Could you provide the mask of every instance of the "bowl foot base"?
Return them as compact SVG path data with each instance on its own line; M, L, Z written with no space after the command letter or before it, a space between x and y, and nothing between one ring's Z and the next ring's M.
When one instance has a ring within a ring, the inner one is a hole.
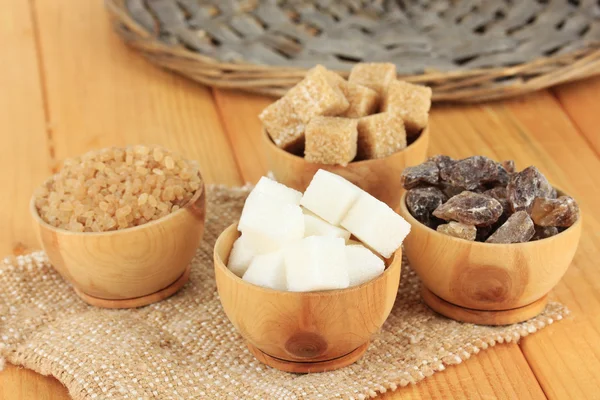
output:
M306 362L286 360L271 356L263 352L248 342L247 346L252 354L262 363L282 371L294 373L316 373L330 371L345 367L357 361L366 351L369 345L369 341L351 352L345 355L333 359L314 362Z
M140 297L128 299L106 299L95 297L85 293L74 287L75 292L82 300L91 305L104 308L120 309L135 308L151 304L166 299L174 294L186 284L189 279L191 267L189 264L188 266L182 275L175 281L168 286L156 292Z
M548 299L547 295L536 301L528 305L522 307L506 310L479 310L462 307L446 301L436 295L424 286L422 288L422 297L425 303L433 310L442 315L458 321L483 325L506 325L525 321L536 316L542 312L546 306Z

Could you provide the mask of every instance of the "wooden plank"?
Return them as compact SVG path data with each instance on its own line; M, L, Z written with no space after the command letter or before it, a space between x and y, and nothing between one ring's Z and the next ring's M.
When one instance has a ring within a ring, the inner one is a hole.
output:
M0 77L0 133L2 137L2 146L0 146L0 186L3 190L0 199L0 220L2 224L0 231L0 254L10 254L13 250L20 252L27 248L37 248L37 240L34 235L28 208L34 188L41 184L50 171L50 158L45 127L44 106L40 81L38 60L36 54L35 34L31 20L29 3L12 1L7 3L0 14L0 41L3 49L0 53L0 63L2 70Z
M0 254L21 253L31 248L39 247L33 231L28 206L33 191L50 173L51 159L45 121L43 91L40 75L39 61L36 52L35 32L31 17L30 2L10 1L3 5L0 15L0 40L3 50L0 54L0 64L2 68L0 79L0 131L2 142L0 149L0 185L3 189L0 199L0 221L2 225L0 232ZM7 365L0 375L0 399L30 399L51 400L68 398L65 389L54 379L42 377L32 372Z
M0 400L61 400L70 399L66 389L58 380L51 378L42 376L32 371L14 366L8 365L0 375Z
M599 208L600 184L596 175L600 168L600 162L596 151L590 145L593 124L600 125L600 114L564 114L556 98L537 94L518 101L512 101L505 106L508 113L514 117L518 129L524 132L537 149L537 153L549 161L546 168L550 178L578 200L583 215L584 229L579 248L572 265L563 279L554 291L555 297L570 307L573 313L572 317L522 341L522 349L548 397L552 399L573 398L597 398L600 385L600 295L600 271L598 267L598 255L600 251L600 212ZM582 106L592 105L584 93L582 97ZM593 81L590 86L599 85Z
M262 133L262 126L258 117L259 113L272 102L274 98L253 94L245 93L238 91L230 91L213 89L214 96L227 134L231 143L236 159L241 167L240 172L246 182L256 183L268 168L263 152L262 143L256 138Z
M480 356L473 357L463 364L449 368L447 373L434 375L426 380L427 384L401 389L394 395L402 396L409 395L415 398L428 398L433 395L448 398L463 398L465 393L479 393L490 395L497 393L501 398L500 389L510 393L517 393L521 396L540 397L541 391L534 389L539 386L517 345L504 346L503 355L496 354L496 349L489 350L487 365ZM224 121L229 135L235 155L245 179L254 182L267 172L267 167L262 156L260 123L256 117L261 110L274 99L267 97L220 90L215 90L215 95ZM480 136L478 128L483 129L491 123L484 120L480 126L468 125L469 121L461 116L462 107L442 107L434 109L431 121L432 127L431 154L442 153L450 154L456 157L463 157L473 154L484 154L497 158L508 158L508 153L489 146L485 137ZM489 368L492 359L503 360L509 357L512 363L518 363L527 373L512 368ZM446 390L451 381L455 390Z
M599 121L600 105L598 101L600 92L600 76L597 77L559 86L552 90L553 94L557 97L562 107L566 112L578 130L587 140L595 150L596 154L600 155L600 130Z
M389 392L379 398L383 400L402 399L428 400L433 399L443 400L452 398L463 399L545 399L544 394L527 363L516 344L506 344L497 346L490 350L483 351L459 365L453 366L426 379L418 384L399 389L395 392ZM505 381L506 376L510 381Z
M108 146L142 143L159 144L180 152L185 156L199 161L206 181L233 185L241 183L238 171L209 89L157 68L126 47L112 30L102 2L97 1L73 2L69 0L36 0L36 12L39 28L50 118L57 160L80 154L90 149Z

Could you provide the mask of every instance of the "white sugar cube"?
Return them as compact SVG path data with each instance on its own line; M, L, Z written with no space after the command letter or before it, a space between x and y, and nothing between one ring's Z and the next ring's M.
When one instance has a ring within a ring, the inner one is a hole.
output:
M369 281L380 275L384 271L385 267L383 260L368 249L361 245L346 245L346 251L348 263L348 271L350 286L356 286Z
M255 256L256 252L247 239L246 235L242 235L234 242L229 258L227 266L233 273L240 277L242 277L248 268L252 260Z
M349 282L347 260L344 240L340 238L317 236L310 236L283 249L286 270L287 286L289 291L301 292L348 288Z
M410 224L394 211L387 205L366 192L362 192L341 223L341 225L368 246L376 251L384 257L389 258L401 245L404 239L410 231Z
M237 230L241 231L248 241L258 254L263 254L278 250L287 244L291 243L304 237L304 216L300 206L291 204L286 204L263 193L259 192L252 192L248 197L244 206Z
M358 197L362 190L350 182L340 176L324 170L318 170L306 190L301 200L300 204L309 210L333 225L339 225L347 212Z
M266 177L261 177L252 192L259 192L286 203L290 204L299 205L302 197L302 193Z
M321 236L338 237L348 241L350 236L350 232L342 228L333 225L322 219L308 210L304 209L304 214L305 230L304 235L305 237L312 236Z
M243 276L243 280L258 286L284 291L287 290L285 265L282 250L262 255L257 255L253 260Z

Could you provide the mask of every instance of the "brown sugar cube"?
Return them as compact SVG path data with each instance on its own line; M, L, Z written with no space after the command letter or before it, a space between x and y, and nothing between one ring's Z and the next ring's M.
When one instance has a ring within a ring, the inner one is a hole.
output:
M380 99L380 97L377 92L365 86L347 81L337 73L327 70L319 65L314 69L322 68L332 85L337 86L342 92L349 103L349 107L341 116L349 118L358 118L373 114L378 110Z
M328 76L328 72L324 67L317 65L316 67L308 71L306 77L299 83L288 91L284 97L289 100L298 117L306 124L315 116L330 116L339 115L345 112L349 108L349 103L342 92L331 80Z
M358 121L358 132L357 151L360 159L373 159L386 157L406 147L407 146L405 127L401 115L393 112L385 112L361 118Z
M415 85L407 82L395 80L391 83L383 100L382 111L392 111L400 113L404 121L407 134L410 136L417 134L426 127L428 120L428 115L431 104L431 98L432 92L431 88L425 86Z
M367 87L350 82L346 82L346 87L343 91L349 103L349 107L342 116L349 118L358 118L370 115L378 111L380 97L377 92Z
M291 102L288 97L283 97L270 105L262 111L259 117L263 124L267 132L277 146L286 150L291 151L296 150L302 146L304 142L304 136L305 124L297 114L292 106Z
M351 70L348 81L357 84L364 86L376 91L382 97L386 91L388 86L396 77L396 65L389 63L358 63Z
M329 164L337 164L345 166L355 158L357 149L357 126L358 120L345 118L317 116L312 119L306 127L305 138L305 160L312 163Z

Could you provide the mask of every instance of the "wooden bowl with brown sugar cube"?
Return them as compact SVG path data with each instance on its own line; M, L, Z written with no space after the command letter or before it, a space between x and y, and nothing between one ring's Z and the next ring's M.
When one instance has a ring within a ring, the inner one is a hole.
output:
M202 180L196 165L159 147L136 146L127 148L114 148L99 150L65 162L63 169L44 184L32 198L30 208L37 235L52 265L74 288L79 297L91 305L109 308L129 308L143 306L171 296L187 282L190 272L190 263L202 238L205 218L205 192Z
M523 321L538 315L546 306L549 293L564 275L575 254L581 234L582 224L578 209L573 199L554 189L534 166L520 172L504 171L500 164L479 155L458 161L444 156L435 156L428 162L403 173L403 184L409 188L401 200L400 213L413 227L404 244L404 248L410 264L423 282L422 294L424 301L434 310L443 315L460 321L489 325L504 325ZM467 169L470 162L478 173L470 178L461 177L458 173ZM459 182L469 189L456 190L450 186ZM495 171L502 171L500 178Z
M431 89L396 80L395 65L386 63L356 64L347 80L321 66L314 67L301 82L283 97L265 109L260 116L263 126L263 136L268 166L278 181L298 190L304 191L318 169L328 170L344 177L384 202L394 209L398 207L403 190L398 178L405 167L419 164L425 160L429 141L428 114L431 103Z

